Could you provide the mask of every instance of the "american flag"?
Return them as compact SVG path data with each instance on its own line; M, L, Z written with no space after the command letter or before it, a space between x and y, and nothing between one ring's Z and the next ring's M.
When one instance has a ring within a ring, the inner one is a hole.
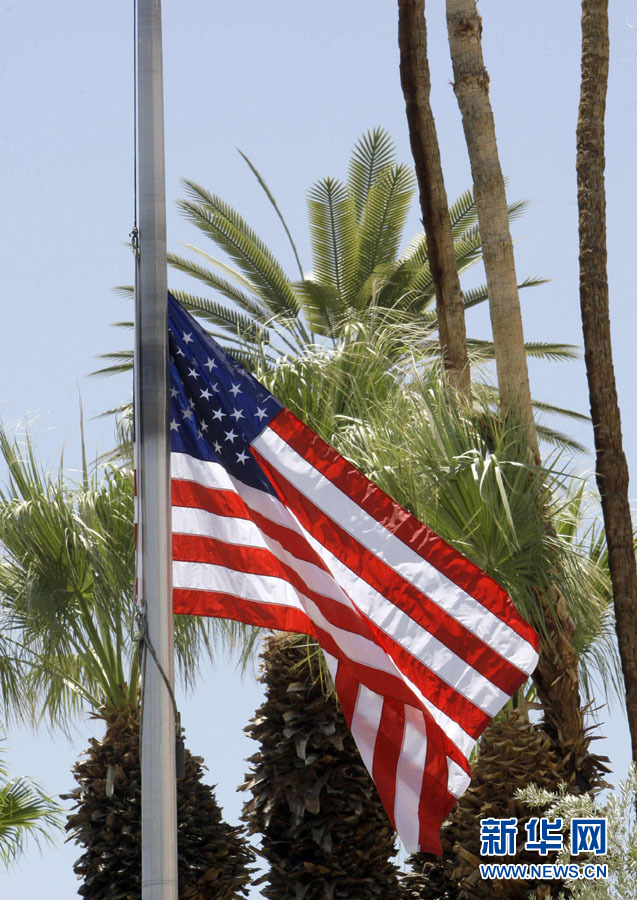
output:
M316 638L323 651L346 719L387 812L407 851L441 852L439 827L470 781L469 757L479 735L536 666L538 639L500 586L384 493L300 421L216 343L174 299L169 296L170 396L174 610L178 613L225 617L268 628L305 633Z

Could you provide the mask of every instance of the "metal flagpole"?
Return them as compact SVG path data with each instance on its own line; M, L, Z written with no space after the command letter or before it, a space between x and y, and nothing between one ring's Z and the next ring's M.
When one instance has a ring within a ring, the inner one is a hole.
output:
M146 654L142 704L142 900L178 900L175 747L175 724L171 697L163 675L173 684L173 659L170 494L170 455L168 429L167 295L161 5L159 0L137 0L138 132L139 189L139 258L136 321L136 375L138 471L138 497L140 504L141 576L140 595L146 610L146 634L154 652Z

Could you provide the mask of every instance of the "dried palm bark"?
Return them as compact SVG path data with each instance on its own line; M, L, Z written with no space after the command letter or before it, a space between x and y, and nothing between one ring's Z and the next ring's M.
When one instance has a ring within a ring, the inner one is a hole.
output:
M104 740L91 739L89 748L73 770L79 787L62 798L75 800L74 811L70 813L66 827L71 839L86 850L73 868L83 882L77 893L91 900L141 900L141 778L139 756L139 712L128 708L103 712L94 716L107 722ZM212 788L202 781L203 760L185 750L185 777L178 780L177 789L179 900L235 900L247 896L253 854L241 834L241 829L224 823Z
M245 731L261 745L259 751L250 758L252 766L243 788L252 794L245 807L244 818L251 834L262 834L261 854L270 867L263 879L262 896L273 900L397 900L402 896L393 860L396 853L394 832L381 804L374 785L360 757L334 694L326 696L323 685L309 667L307 641L296 636L277 635L265 641L261 680L266 686L266 699Z

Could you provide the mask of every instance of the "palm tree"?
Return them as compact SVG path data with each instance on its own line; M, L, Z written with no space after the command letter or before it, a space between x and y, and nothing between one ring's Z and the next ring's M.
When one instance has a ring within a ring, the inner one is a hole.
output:
M601 498L607 537L617 625L617 632L625 683L625 701L631 735L632 759L637 762L637 580L632 518L628 493L629 472L622 444L621 420L613 367L607 270L605 189L604 182L604 121L609 62L608 0L582 0L582 76L577 135L577 164L580 246L580 299L587 375L596 454L596 477Z
M482 26L475 0L447 0L447 23L454 78L454 90L460 108L471 167L482 239L484 261L489 293L489 304L501 400L504 407L518 410L520 420L527 429L529 445L537 457L538 449L533 416L512 242L509 225L504 181L498 155L494 121L488 93L489 80L482 56L481 36Z
M82 484L74 488L65 482L62 468L54 475L43 474L29 441L25 453L0 430L0 451L9 470L8 486L0 492L0 593L2 630L27 674L27 692L32 701L31 710L57 725L86 708L107 726L103 740L93 740L86 758L74 768L79 787L66 797L75 800L76 812L68 816L67 831L86 850L74 868L84 881L80 892L94 899L127 897L140 891L141 847L140 841L139 704L140 660L131 633L133 618L134 550L132 471L128 466L108 466L100 477L85 470ZM244 896L251 854L237 830L222 822L212 790L201 782L201 761L186 754L186 776L178 783L180 897L222 900ZM210 651L210 638L199 620L180 618L175 627L176 657L186 683L193 679L201 653Z
M7 868L15 862L24 851L27 838L32 836L37 841L52 841L52 831L61 828L61 808L33 781L23 777L10 778L8 766L0 758L0 863Z

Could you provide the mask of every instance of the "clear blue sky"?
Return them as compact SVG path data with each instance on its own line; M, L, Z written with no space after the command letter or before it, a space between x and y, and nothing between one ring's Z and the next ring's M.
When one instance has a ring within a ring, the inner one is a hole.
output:
M132 3L19 3L6 0L0 11L0 76L3 83L0 180L3 290L1 349L0 418L11 431L27 418L43 457L53 466L64 447L68 467L78 467L78 387L88 415L94 415L130 397L129 379L87 379L99 353L120 348L128 337L111 329L110 322L131 317L127 302L113 295L112 287L132 281L132 258L125 244L132 224ZM235 205L294 271L285 238L266 201L235 148L245 150L265 176L291 226L307 269L310 265L305 207L306 188L319 176L344 174L351 146L364 130L381 123L395 136L401 160L410 161L396 46L396 4L379 0L327 0L314 4L280 0L213 4L199 0L164 0L166 143L169 247L198 239L175 210L182 176L201 182ZM575 133L579 84L579 11L577 3L483 1L484 41L502 162L512 198L528 197L532 207L515 228L518 275L540 274L553 280L523 297L526 337L581 344L578 299ZM632 266L637 186L630 163L636 148L637 34L630 26L637 16L629 0L615 0L612 9L612 57L608 117L607 170L610 280L615 359L627 450L633 474L637 463L637 393L634 389L635 302ZM203 674L200 690L183 705L189 747L205 757L228 818L236 822L242 800L235 793L253 746L240 732L259 700L252 678L240 680L225 662ZM431 3L429 30L434 106L450 198L470 185L469 168L451 77L441 3ZM96 723L81 722L72 745L60 737L14 731L7 736L15 772L37 775L53 794L71 788L70 766L89 735L99 733ZM0 896L25 897L41 893L51 900L67 900L78 887L70 867L78 852L60 845L40 856L33 849L16 872L0 876ZM543 400L588 412L584 364L532 364L532 393ZM620 711L613 711L606 748L622 777L628 758L627 734ZM112 445L112 423L99 419L89 424L89 447L96 452ZM487 336L489 323L483 311L474 311L467 322L472 335ZM591 446L590 428L579 427L575 434ZM415 209L410 232L419 228Z

